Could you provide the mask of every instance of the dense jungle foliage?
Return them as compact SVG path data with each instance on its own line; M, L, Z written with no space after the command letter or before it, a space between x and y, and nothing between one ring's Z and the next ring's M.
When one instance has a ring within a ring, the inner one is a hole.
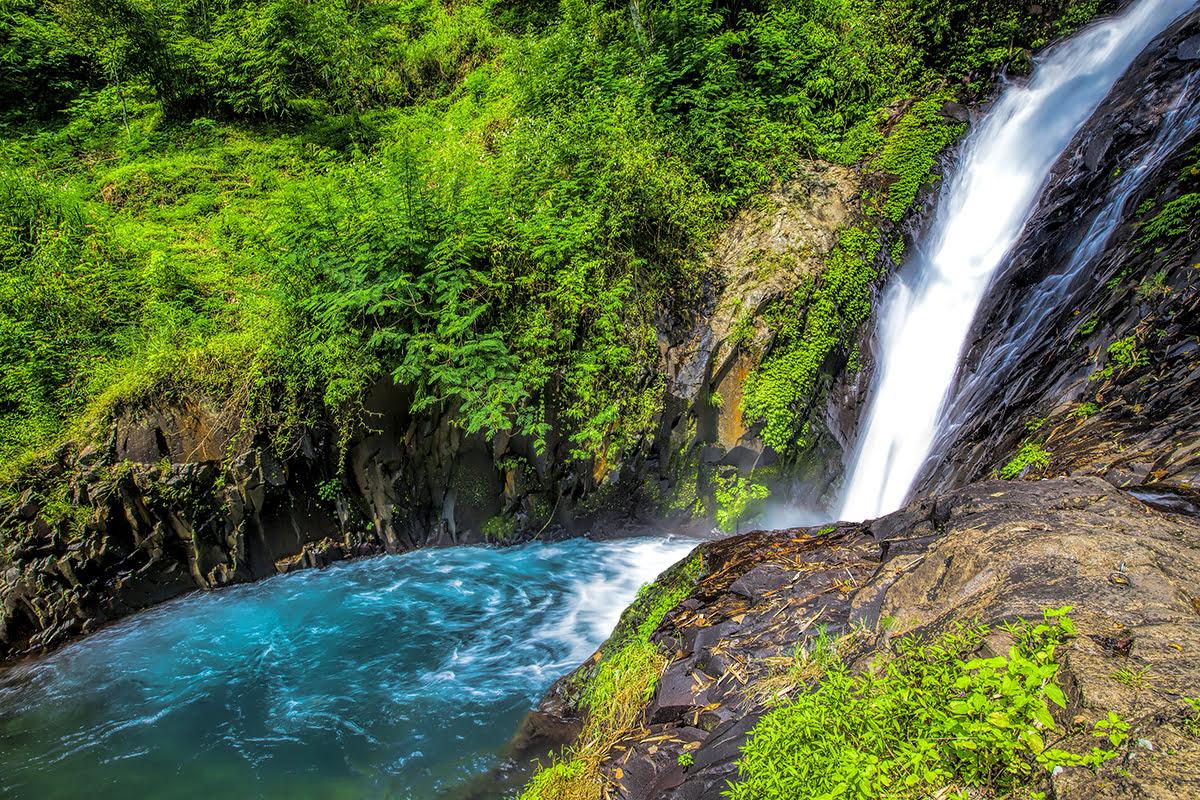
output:
M0 0L0 457L6 476L68 436L79 436L119 408L182 392L217 398L255 425L282 429L326 414L349 424L364 389L388 373L411 387L415 411L447 403L470 430L514 429L541 439L552 424L579 458L604 458L641 437L661 399L656 320L692 301L704 280L705 247L731 214L811 158L862 165L898 180L875 211L881 219L900 217L947 135L941 130L922 146L887 147L881 125L898 102L979 91L996 67L1097 13L1097 0L839 0L300 0ZM829 311L819 329L784 336L775 379L813 368L866 314L861 255L879 248L870 225L847 231L838 257L853 263L812 290ZM800 397L761 391L762 403L748 408L786 445ZM935 108L918 101L911 126L918 130Z

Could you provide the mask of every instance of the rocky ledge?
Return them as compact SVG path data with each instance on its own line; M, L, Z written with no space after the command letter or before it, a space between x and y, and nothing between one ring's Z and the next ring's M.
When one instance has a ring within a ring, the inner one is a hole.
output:
M1114 711L1131 723L1131 735L1119 754L1096 772L1080 767L1057 771L1044 787L1056 798L1200 797L1200 738L1185 698L1200 694L1200 529L1195 518L1158 510L1094 477L1030 482L983 481L935 498L916 501L901 511L868 523L748 534L700 546L704 572L688 596L669 613L650 638L671 658L641 716L641 726L611 748L601 766L613 797L628 800L717 800L737 773L737 758L755 723L771 706L770 693L757 690L824 628L829 635L856 631L846 662L855 670L890 657L895 639L912 633L935 635L964 620L996 625L1019 618L1040 619L1044 609L1069 605L1078 634L1056 652L1068 705L1055 713L1060 726L1072 731L1062 746L1086 751L1090 737L1081 727ZM555 685L529 723L530 732L560 733L579 729L571 675ZM984 651L1007 653L1009 641L995 632L983 644Z

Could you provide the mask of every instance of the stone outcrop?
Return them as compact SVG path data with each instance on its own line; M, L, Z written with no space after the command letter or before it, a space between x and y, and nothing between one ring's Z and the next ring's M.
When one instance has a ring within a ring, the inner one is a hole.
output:
M221 425L210 408L197 404L139 417L125 415L114 424L109 443L79 452L63 446L31 483L1 523L12 548L0 564L0 658L58 643L73 635L89 632L103 623L190 590L213 588L272 575L295 554L309 554L315 541L335 536L339 555L364 554L382 549L341 498L322 499L314 489L329 471L308 433L288 445L292 456L283 458L272 447L239 441L236 429ZM237 444L239 455L225 456Z
M1097 774L1076 767L1046 778L1056 798L1172 798L1200 796L1200 743L1183 700L1200 690L1200 525L1195 518L1159 511L1094 477L1030 482L985 481L911 506L870 523L748 534L700 546L706 574L651 637L672 657L642 716L642 727L612 748L603 766L613 797L625 800L716 800L736 773L738 753L758 718L772 707L771 695L757 690L763 680L779 673L823 628L833 635L858 631L848 658L856 668L890 656L892 640L911 633L934 634L957 622L974 620L993 625L1021 618L1039 620L1044 609L1070 605L1079 634L1059 649L1060 681L1069 699L1059 723L1092 722L1115 710L1132 724L1130 743ZM572 713L553 692L543 712L568 721ZM1087 733L1069 735L1063 746L1089 749ZM1007 653L1007 644L989 639L983 647ZM689 766L678 763L682 753L692 754Z

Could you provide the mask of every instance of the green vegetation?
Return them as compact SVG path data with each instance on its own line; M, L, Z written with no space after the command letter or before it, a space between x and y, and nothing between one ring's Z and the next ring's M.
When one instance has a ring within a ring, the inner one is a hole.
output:
M841 653L852 647L857 639L857 634L852 632L833 640L823 626L815 638L809 642L796 648L790 657L766 658L767 674L749 684L744 691L745 696L756 705L775 706L791 700L820 682L826 676L825 667L839 659Z
M1200 697L1184 697L1183 699L1189 713L1185 714L1183 721L1183 726L1185 733L1194 736L1200 736Z
M1149 356L1139 345L1137 334L1133 333L1111 343L1106 348L1107 360L1104 368L1093 373L1089 376L1089 380L1107 380L1116 374L1135 367L1144 366L1149 363Z
M1093 313L1080 325L1075 334L1081 338L1085 338L1094 333L1099 323L1099 318L1097 314Z
M716 519L719 529L727 533L735 533L740 523L752 519L762 511L762 501L766 499L770 493L767 487L739 474L728 476L714 475L715 484L714 495L717 506L716 511Z
M1200 214L1200 191L1196 191L1200 177L1200 146L1191 152L1192 161L1181 170L1178 176L1179 189L1182 193L1173 199L1164 203L1155 214L1140 224L1135 242L1138 248L1154 247L1159 250L1165 247L1169 240L1185 234ZM1153 212L1163 198L1150 197L1143 201L1136 210L1137 217L1145 217Z
M789 453L799 450L806 444L808 410L818 399L814 392L827 357L845 344L846 331L855 330L868 318L870 311L870 287L878 276L872 261L881 247L876 231L866 223L843 231L817 286L808 285L778 306L768 318L776 332L775 344L771 353L749 377L745 385L744 414L748 420L766 420L760 435L764 443L780 452Z
M650 638L667 614L687 596L703 574L702 556L697 553L673 567L655 582L642 587L635 601L624 613L615 631L601 648L598 662L587 665L573 676L574 685L568 689L578 697L578 707L584 715L583 729L575 744L550 765L539 771L525 788L518 800L599 800L603 795L604 784L599 767L614 744L638 726L645 704L651 698L668 657Z
M1171 289L1167 283L1167 270L1160 270L1147 277L1136 287L1136 293L1139 298L1146 301L1154 299L1157 297L1169 295L1171 293Z
M937 114L946 84L981 89L992 67L1094 15L1098 0L1050 0L1036 16L1014 0L766 0L749 4L672 0L629 6L579 0L556 3L249 0L192 6L157 0L6 0L0 8L0 443L0 470L7 479L64 439L94 435L118 412L177 399L210 403L215 413L286 442L292 429L326 418L336 422L343 443L361 419L363 390L389 375L407 386L414 413L446 409L466 431L511 431L542 441L553 418L574 457L605 464L649 435L662 396L655 319L692 301L702 279L703 253L722 224L753 196L795 173L801 157L864 164L885 177L869 208L881 222L898 218L928 176L931 155L958 133ZM782 332L748 404L774 445L793 441L822 364L865 318L880 235L873 221L846 230L828 271L797 304L812 307L801 325Z
M739 761L738 778L727 794L734 800L799 800L803 798L896 798L992 796L1038 797L1037 787L1054 767L1096 767L1113 757L1127 735L1128 725L1113 713L1093 726L1092 735L1101 742L1085 754L1073 753L1054 745L1066 734L1053 717L1050 707L1066 708L1066 697L1057 683L1056 649L1074 633L1065 608L1047 611L1043 623L1022 623L1012 629L1015 641L1005 656L971 658L989 632L987 625L960 626L930 642L910 637L899 641L894 659L852 675L835 646L817 646L803 656L819 684L812 692L782 696L781 705L758 721Z
M481 528L481 532L487 540L503 543L512 540L516 532L516 517L506 514L497 514L484 522Z
M1144 247L1159 244L1164 240L1186 233L1191 224L1200 213L1200 193L1192 192L1181 196L1166 203L1158 213L1140 226L1137 242L1139 246Z
M1122 684L1131 688L1138 689L1144 688L1150 684L1149 671L1149 667L1143 667L1135 669L1131 667L1127 667L1116 670L1113 674L1113 679Z
M816 401L819 376L831 354L848 351L858 330L870 315L870 290L879 275L875 261L885 239L875 219L897 222L906 213L922 187L931 181L935 156L962 133L966 126L946 122L939 111L951 95L937 92L913 104L884 138L875 128L858 143L869 152L877 152L868 165L889 179L887 188L867 199L868 219L843 231L818 281L807 284L766 314L777 334L771 353L748 379L745 390L744 412L747 419L766 422L761 434L763 442L782 453L794 453L806 446L808 410Z
M1009 461L1000 470L1000 477L1006 480L1012 480L1017 478L1028 468L1033 467L1044 469L1049 466L1051 455L1043 446L1035 442L1028 441L1023 444Z

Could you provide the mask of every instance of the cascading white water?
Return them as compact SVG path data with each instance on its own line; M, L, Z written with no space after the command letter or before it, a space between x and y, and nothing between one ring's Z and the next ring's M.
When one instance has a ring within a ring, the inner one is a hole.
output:
M1053 163L1141 50L1170 23L1193 6L1195 0L1140 0L1122 15L1096 24L1038 58L1029 83L1009 87L968 139L959 168L949 186L943 189L931 229L885 294L878 315L876 377L838 515L843 519L864 520L897 509L903 502L930 449L937 427L939 412L951 384L966 335L992 276L1017 238L1040 193Z

